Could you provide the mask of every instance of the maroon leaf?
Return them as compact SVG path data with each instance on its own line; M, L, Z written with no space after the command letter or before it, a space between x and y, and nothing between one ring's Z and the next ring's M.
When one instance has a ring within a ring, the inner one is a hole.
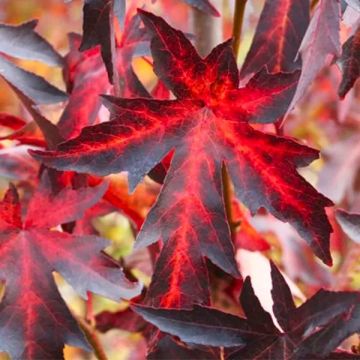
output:
M238 88L238 72L230 42L219 44L206 59L200 58L191 44L181 32L171 28L164 20L141 10L141 17L154 36L151 43L155 70L159 77L177 96L177 100L129 99L105 97L105 103L111 113L111 121L84 129L78 138L60 145L55 152L31 152L49 166L102 175L122 171L128 171L130 190L171 151L175 150L162 191L140 232L137 241L137 246L147 246L161 239L164 243L146 300L155 305L174 307L188 307L195 302L209 303L208 282L204 257L235 277L238 273L222 198L221 167L225 164L233 180L237 197L254 213L263 206L281 220L291 223L310 245L316 254L327 264L331 263L328 240L331 229L323 207L333 204L314 190L296 171L297 167L307 165L318 157L318 152L299 144L288 138L277 137L253 129L246 121L273 122L286 111L289 94L293 93L298 74L268 74L264 70L254 76L244 88Z
M50 231L50 227L79 218L86 207L95 204L105 191L104 185L91 190L84 189L77 191L65 189L57 195L50 195L48 181L45 176L41 185L30 202L27 213L22 220L19 198L15 188L11 186L0 205L0 253L2 261L0 268L0 277L6 284L5 295L0 305L0 350L7 352L14 358L61 358L64 343L90 350L85 339L64 303L54 283L52 272L57 270L81 296L86 298L88 290L116 300L120 297L129 298L139 293L139 286L128 281L117 266L100 252L106 245L105 240L94 236L75 236L57 231Z
M101 49L101 55L105 65L109 77L109 81L113 84L113 59L111 42L116 40L111 38L113 36L111 30L113 18L112 19L113 5L113 0L85 0L83 10L84 15L83 28L83 38L79 50L82 51L87 50L95 46L100 45Z
M219 359L220 355L218 351L211 349L212 348L200 349L196 348L177 343L174 339L170 338L169 336L165 336L157 343L155 348L148 354L147 359L152 360L167 360L171 359L175 360L214 360Z
M340 315L328 326L320 330L312 336L304 340L295 353L295 359L303 359L310 358L313 356L317 356L323 359L329 355L329 359L333 358L331 351L337 347L347 338L351 335L360 331L360 300L358 297L356 305L349 306L348 311ZM356 355L352 358L358 359L360 355ZM343 359L349 358L344 356L343 355Z
M99 331L104 332L113 329L119 329L131 332L138 332L142 331L146 324L143 319L130 308L126 308L128 309L116 312L104 311L96 316L96 327Z
M241 70L241 76L243 77L249 74L258 72L266 65L270 72L277 72L281 71L290 72L300 68L299 59L295 61L296 56L302 40L309 23L309 2L300 0L267 0L262 11L252 44Z
M241 302L247 318L245 319L203 306L196 306L191 310L183 310L156 308L139 305L133 306L134 310L161 330L172 335L177 336L182 340L189 343L213 346L236 347L230 353L229 359L283 359L283 360L312 358L317 356L322 359L331 353L345 338L358 331L359 327L359 294L355 292L332 292L321 290L298 308L295 307L288 286L278 269L272 263L271 270L273 289L274 312L278 321L282 326L283 333L277 329L268 313L264 311L252 288L249 278L245 281L241 296ZM324 348L320 353L315 351L319 348L318 340ZM335 331L335 324L339 327L339 332Z
M336 218L345 234L354 241L358 243L360 243L360 216L359 214L355 214L349 213L343 210L340 209L336 211Z
M225 346L229 347L236 346L241 346L245 344L245 339L251 334L251 330L248 325L245 319L210 308L201 306L196 306L191 310L183 310L159 308L154 308L142 305L132 305L133 309L147 321L153 324L163 331L179 337L185 342L203 345L220 346Z
M343 73L341 82L339 86L338 93L340 98L344 98L347 93L353 86L360 75L360 25L355 34L350 37L344 44L342 50L342 54L339 60L339 64Z
M338 0L321 0L317 7L301 44L300 51L302 59L302 70L297 89L291 104L290 109L303 97L308 88L324 66L329 64L334 56L339 56L341 52L341 47L339 35L340 29L340 4Z

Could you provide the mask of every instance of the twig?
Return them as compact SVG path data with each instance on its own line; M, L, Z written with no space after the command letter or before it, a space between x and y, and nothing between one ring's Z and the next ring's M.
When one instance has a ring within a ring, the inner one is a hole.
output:
M235 3L233 27L232 35L234 40L233 45L234 54L236 59L237 59L239 52L241 36L244 16L245 8L247 0L236 0Z
M96 333L96 330L83 319L80 317L76 317L79 324L81 328L84 332L86 336L87 339L92 347L94 351L94 353L99 360L108 360L104 350L100 341Z
M115 19L114 10L114 0L111 5L112 7L110 13L110 32L111 50L112 66L113 74L112 79L114 88L114 92L115 96L120 97L122 96L122 90L120 82L119 74L117 66L117 57L116 38L116 34L114 24Z

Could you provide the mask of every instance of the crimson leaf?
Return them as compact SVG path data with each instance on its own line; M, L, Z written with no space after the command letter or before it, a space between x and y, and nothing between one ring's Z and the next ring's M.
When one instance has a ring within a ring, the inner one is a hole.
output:
M247 121L270 122L275 120L287 110L289 95L293 94L299 74L269 74L264 70L256 74L244 88L238 88L238 72L230 42L221 43L204 60L200 57L184 34L172 28L162 19L144 11L140 11L143 21L153 36L151 44L155 72L176 96L177 100L128 99L105 97L105 103L111 113L112 121L84 129L78 138L61 144L55 152L31 152L35 157L52 167L102 175L128 170L130 188L134 189L141 179L174 148L175 153L160 195L138 236L137 246L145 246L162 239L164 243L147 297L153 305L184 307L196 302L208 303L209 299L205 257L235 277L238 273L222 198L221 168L224 162L233 180L237 196L254 213L263 206L281 220L290 222L311 246L317 255L327 264L331 263L328 243L331 230L324 209L332 203L313 189L296 171L297 167L307 165L318 157L318 152L287 138L266 134L252 128Z
M92 50L79 52L78 48L81 41L81 36L74 34L70 34L69 38L70 46L70 51L65 58L65 62L64 75L70 95L69 101L59 121L59 128L63 136L67 139L78 135L83 127L94 124L101 104L99 94L108 92L111 87L98 50ZM137 15L129 19L126 19L124 31L117 47L116 64L124 91L124 96L139 96L146 97L146 94L137 92L136 82L139 81L133 72L131 66L132 57L146 54L146 45L148 41L144 32L140 27L140 20Z
M52 272L57 271L67 280L82 297L87 298L87 292L91 291L116 300L121 297L129 298L139 293L139 286L128 281L117 266L107 257L100 252L106 245L106 241L95 236L76 236L50 229L59 224L79 219L87 208L96 203L104 193L106 186L102 185L95 188L84 188L77 190L66 188L54 196L50 191L48 178L44 175L42 183L30 201L26 214L22 216L21 207L16 189L11 186L0 205L0 254L2 261L0 267L0 277L6 284L5 295L0 305L0 350L7 352L15 359L32 358L61 358L64 343L89 349L84 337L63 301L54 283Z
M262 11L252 44L241 70L241 77L249 74L258 72L265 64L270 72L289 71L293 71L299 67L299 61L295 61L296 56L309 22L309 2L300 0L267 0Z

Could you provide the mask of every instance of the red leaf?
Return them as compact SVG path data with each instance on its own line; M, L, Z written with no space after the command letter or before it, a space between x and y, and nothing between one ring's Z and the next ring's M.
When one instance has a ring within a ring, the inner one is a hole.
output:
M106 241L95 236L75 236L57 231L50 231L50 227L79 218L86 208L96 203L105 190L105 186L89 189L81 189L77 191L65 189L57 195L50 195L48 181L44 176L42 184L30 201L26 215L22 221L19 199L15 188L11 186L0 205L0 254L2 261L0 267L0 277L6 284L5 295L0 305L0 350L7 352L14 358L62 358L64 343L89 349L85 339L62 299L54 283L52 271L58 271L82 297L87 298L87 292L91 291L116 300L120 297L129 298L139 293L139 286L128 281L117 266L100 252L106 245Z
M49 166L102 175L122 171L128 171L130 189L134 189L141 179L171 151L175 150L162 191L141 230L137 240L137 246L146 246L159 240L165 243L158 261L147 298L153 305L185 307L195 302L208 303L208 283L204 257L235 277L238 273L222 198L221 169L224 162L234 182L236 195L254 213L263 206L281 220L291 223L311 246L316 254L327 264L331 264L329 249L329 235L331 231L324 209L332 203L313 189L296 171L297 167L307 165L318 157L318 152L299 144L288 138L277 137L253 129L246 121L270 122L275 120L286 111L289 95L293 93L298 74L268 74L264 70L254 76L245 88L237 89L238 72L229 41L215 48L207 58L201 59L191 44L181 32L171 28L163 19L140 10L143 20L154 36L151 45L156 73L178 98L177 100L127 99L105 97L105 103L111 113L112 121L84 129L78 138L60 145L55 152L31 152Z
M77 51L82 37L75 34L70 34L69 38L70 46L70 51L65 58L64 76L68 89L71 93L69 101L59 121L59 128L64 138L68 139L79 135L82 128L94 124L101 105L99 94L108 93L111 87L104 67L98 49L94 49L82 52ZM131 18L126 19L124 31L117 47L117 67L124 91L124 96L134 96L147 97L149 96L146 91L139 82L131 67L131 61L133 56L144 55L137 50L143 50L148 40L140 27L140 19L137 15Z
M0 126L8 128L14 130L18 130L22 128L26 123L25 121L15 116L8 114L4 113L0 113Z
M302 40L309 23L309 2L300 0L267 0L265 4L259 20L253 42L241 70L241 76L243 77L249 74L258 72L266 65L270 72L289 71L293 71L300 67L299 61L295 61L296 56Z
M344 98L347 93L353 86L360 75L360 25L355 34L348 39L344 44L342 50L342 54L339 60L339 63L342 70L343 75L342 80L339 86L338 93L340 98Z

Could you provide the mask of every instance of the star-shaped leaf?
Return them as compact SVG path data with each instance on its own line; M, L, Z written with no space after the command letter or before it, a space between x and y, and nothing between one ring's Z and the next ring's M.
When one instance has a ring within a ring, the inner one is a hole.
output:
M116 300L122 297L127 299L139 294L139 285L129 282L115 263L100 252L106 245L105 240L95 236L77 236L55 230L55 226L81 218L85 210L96 203L104 193L106 186L102 185L94 188L83 188L76 190L65 188L56 195L51 194L48 177L44 175L42 183L30 201L25 215L23 217L17 191L12 185L0 205L0 279L6 283L5 295L0 304L0 350L7 352L14 359L55 359L62 358L64 343L89 349L87 342L61 297L55 285L52 272L57 270L81 296L87 298L88 290Z
M61 144L55 152L31 152L34 156L53 168L103 175L127 170L131 189L170 152L175 149L171 164L161 192L138 236L136 247L149 245L161 239L164 243L146 300L154 305L173 307L189 306L196 302L208 303L209 297L205 257L228 273L237 276L238 272L223 203L221 171L224 163L234 183L236 196L254 213L262 206L281 220L292 224L325 263L330 264L329 237L331 229L323 207L333 204L317 192L297 173L296 168L307 165L318 157L318 152L287 138L266 134L253 128L248 122L272 122L285 113L290 99L295 90L299 72L272 74L263 69L252 78L244 88L238 88L238 71L229 41L219 45L204 60L200 57L188 39L179 31L172 28L161 18L141 10L140 14L152 37L151 45L155 72L177 98L176 100L128 99L105 97L104 102L111 113L111 121L84 129L79 137Z

